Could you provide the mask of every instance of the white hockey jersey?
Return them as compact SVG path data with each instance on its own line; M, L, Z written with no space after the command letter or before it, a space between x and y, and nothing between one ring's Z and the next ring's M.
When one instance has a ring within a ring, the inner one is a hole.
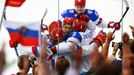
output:
M69 38L68 38L66 42L59 43L56 47L58 51L57 52L58 54L63 55L68 55L72 52L71 51L72 42L76 43L78 46L82 47L83 51L82 52L82 62L81 69L81 73L86 72L91 68L90 55L92 52L96 44L94 43L93 42L93 38L95 37L95 33L91 31L88 29L84 32L78 32L76 31L71 33ZM72 59L70 59L69 60L72 64Z

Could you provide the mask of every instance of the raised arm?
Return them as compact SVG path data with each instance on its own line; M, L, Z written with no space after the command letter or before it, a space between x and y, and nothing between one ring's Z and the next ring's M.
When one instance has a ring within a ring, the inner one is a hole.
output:
M122 46L123 50L122 48L123 53L122 60L122 75L133 75L132 69L132 65L130 65L134 62L132 62L132 58L134 58L134 54L131 52L130 47L130 41L129 37L127 33L126 32L123 36L123 48ZM134 40L133 39L133 41L134 41Z
M134 26L130 26L132 32L133 38L134 40Z
M108 56L109 47L110 43L114 38L113 33L112 32L108 32L107 37L106 35L106 40L102 51L101 52L102 55L106 60Z

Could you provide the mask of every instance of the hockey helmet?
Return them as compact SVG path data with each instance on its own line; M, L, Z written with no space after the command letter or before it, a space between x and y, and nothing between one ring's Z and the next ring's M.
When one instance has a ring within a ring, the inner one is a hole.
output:
M49 25L48 31L49 31L50 34L54 28L62 28L62 24L60 22L54 21Z
M87 24L84 20L80 19L75 19L73 23L74 31L78 31L83 32L86 30L87 26Z
M59 28L57 27L53 29L50 33L51 39L54 41L59 41L57 40L61 41L63 39L64 33L62 29L63 28Z
M86 0L75 0L75 6L81 5L79 6L85 6L86 2Z
M65 19L64 17L63 24L63 25L68 24L68 25L72 25L74 20L73 18L67 17Z

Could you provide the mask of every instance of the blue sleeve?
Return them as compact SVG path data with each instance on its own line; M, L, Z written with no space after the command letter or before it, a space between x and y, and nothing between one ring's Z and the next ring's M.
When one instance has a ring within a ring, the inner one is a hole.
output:
M97 20L99 17L99 15L96 10L85 9L85 14L88 15L89 18L90 16L90 20L94 21L93 22Z
M75 13L77 12L73 9L69 9L65 10L62 14L61 12L61 15L63 18L68 17L75 18Z
M81 42L82 38L79 32L71 32L69 36L69 38L73 37L77 39Z

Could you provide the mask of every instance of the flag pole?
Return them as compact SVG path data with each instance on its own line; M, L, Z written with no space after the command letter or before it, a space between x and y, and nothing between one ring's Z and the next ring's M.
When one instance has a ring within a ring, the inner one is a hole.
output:
M3 9L1 18L0 23L0 31L2 26L3 20L3 18L5 14L6 8L5 3L6 5L6 0L5 0L4 4L4 8Z

